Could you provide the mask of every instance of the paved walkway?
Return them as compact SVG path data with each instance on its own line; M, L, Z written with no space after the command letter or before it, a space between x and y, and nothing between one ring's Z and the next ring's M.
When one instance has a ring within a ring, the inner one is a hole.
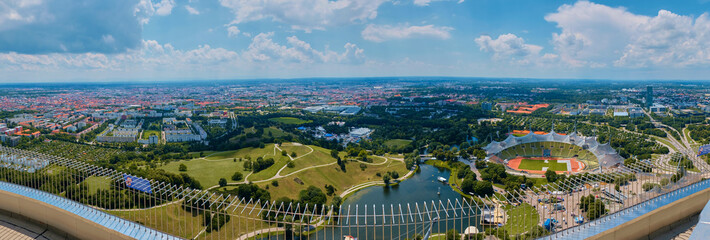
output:
M81 217L85 219L96 223L106 228L114 230L129 237L137 239L178 239L178 238L152 229L137 223L125 220L116 216L104 212L80 203L45 192L6 182L0 182L0 191L5 191L20 195L37 200ZM0 235L0 239L7 239L1 237Z
M32 239L49 240L61 240L68 239L64 237L64 236L49 230L45 227L26 221L9 216L10 215L0 214L0 239L13 239L28 240Z

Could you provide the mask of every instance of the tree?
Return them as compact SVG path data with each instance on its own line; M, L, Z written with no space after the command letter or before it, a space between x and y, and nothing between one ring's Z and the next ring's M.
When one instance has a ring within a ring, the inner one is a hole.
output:
M225 178L221 178L220 177L219 182L220 187L223 187L227 185L227 180Z
M286 151L284 150L281 151L282 156L287 156L288 155Z
M326 193L328 196L332 196L335 192L336 190L334 186L326 184L325 186L326 192Z
M552 182L551 183L556 181L558 177L556 172L551 170L552 169L547 169L546 173L545 171L545 176L548 182Z
M326 203L327 199L327 197L325 193L323 193L321 189L317 187L311 185L306 189L299 192L299 201L303 204L308 204L309 206L316 205L321 206Z
M388 186L390 182L391 178L389 174L385 174L383 177L383 180L386 186Z
M475 181L474 189L474 193L477 195L482 196L487 195L491 195L494 193L492 183L487 181Z
M602 201L597 199L598 200L595 200L589 205L587 213L587 217L590 221L598 218L604 215L607 211L605 207L605 205Z
M187 166L184 164L180 164L179 167L179 171L183 172L187 171Z
M458 240L460 239L459 234L456 229L451 229L447 231L445 237L446 240Z
M331 203L333 206L334 213L338 213L340 208L340 206L342 203L342 198L339 196L334 196L332 199Z
M411 239L412 240L422 240L423 238L423 236L417 233L413 235ZM408 238L407 238L408 240L410 239Z
M461 189L464 193L468 194L469 193L475 193L474 186L476 185L476 181L475 178L468 176L470 177L465 177L461 184Z
M368 161L367 156L367 152L365 150L361 150L358 154L358 158L362 161L368 162L366 161Z
M243 174L240 172L236 172L232 175L231 179L234 181L239 181L243 178Z
M391 176L392 179L398 179L400 176L398 172L394 171L391 171L387 173Z
M297 153L295 151L291 153L291 157L293 158L297 157Z
M252 169L252 162L249 160L245 161L244 160L243 167L246 172L247 171L251 171Z
M339 154L338 150L334 149L332 151L331 149L330 155L331 153L331 157L338 159L339 158Z
M271 183L272 186L277 187L279 186L279 184L277 180L273 180Z

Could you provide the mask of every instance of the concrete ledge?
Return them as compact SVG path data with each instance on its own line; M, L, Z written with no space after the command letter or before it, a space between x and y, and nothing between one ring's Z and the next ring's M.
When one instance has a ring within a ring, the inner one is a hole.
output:
M5 191L0 191L0 210L21 216L39 224L45 225L49 228L57 230L58 232L65 233L67 238L74 239L99 239L114 240L133 239L114 230L110 229L77 215L71 213L65 210L57 208L44 202L31 198Z
M650 239L663 233L669 231L680 222L686 221L690 218L700 213L710 199L710 189L705 189L686 197L661 207L641 216L624 223L620 225L589 238L590 239Z

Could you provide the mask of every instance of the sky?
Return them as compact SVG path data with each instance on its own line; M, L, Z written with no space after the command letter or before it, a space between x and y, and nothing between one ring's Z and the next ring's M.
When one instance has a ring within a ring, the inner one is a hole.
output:
M664 80L710 80L710 0L677 1L653 0L642 1L424 0L0 0L0 82L11 83L42 82L99 82L332 77L444 76L520 78Z

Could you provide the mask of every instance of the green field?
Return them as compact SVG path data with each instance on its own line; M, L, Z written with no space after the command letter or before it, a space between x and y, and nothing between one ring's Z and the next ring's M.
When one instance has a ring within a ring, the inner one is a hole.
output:
M310 120L305 120L293 117L279 117L275 118L271 118L268 120L279 123L288 124L298 125L313 122Z
M284 132L284 131L274 127L264 128L264 133L262 137L272 137L276 138L285 136L291 134ZM269 135L270 134L272 135Z
M287 168L282 171L281 174L283 176L308 167L327 164L336 162L337 160L333 158L330 154L330 150L323 148L315 146L309 146L315 150L309 154L305 155L301 155L297 156L298 158L294 160L295 168ZM307 150L306 152L311 151L306 146L299 147ZM289 154L292 152L288 152Z
M545 168L546 166L549 170L558 171L567 171L567 164L565 163L560 163L559 164L557 160L550 160L546 164L544 160L522 159L520 165L519 164L519 169L530 170L542 170L544 166Z
M161 135L162 134L158 131L152 130L145 130L142 135L141 138L141 139L145 140L149 138L152 135L157 135L159 138Z
M276 175L276 173L290 161L288 157L277 154L275 157L272 155L267 156L266 158L270 158L273 157L274 159L274 164L271 166L265 169L258 172L252 174L248 179L250 181L266 180ZM227 180L230 181L231 183L231 180Z
M245 177L248 173L243 170L243 162L238 161L234 163L232 158L229 159L215 160L195 159L191 160L176 161L160 167L162 169L175 174L186 173L199 181L204 188L207 188L211 186L217 185L220 178L224 178L231 182L231 176L236 172L242 172ZM188 170L185 172L180 172L178 169L180 164L185 164Z
M233 182L230 177L236 172L241 172L245 178L250 172L244 171L243 164L247 156L256 161L257 157L270 158L274 158L275 162L272 166L257 173L252 174L248 179L253 181L267 179L274 176L279 169L286 165L288 161L287 157L281 156L280 152L276 151L276 155L274 155L274 144L268 144L263 148L245 148L237 150L205 153L205 158L197 158L190 160L175 161L159 167L169 172L178 174L182 173L186 173L196 179L206 188L217 185L220 178L225 178L229 182ZM179 164L185 164L188 170L185 172L179 172ZM233 161L236 157L237 161Z
M392 139L384 142L385 145L390 148L400 148L405 147L411 143L412 141L413 140L401 139Z
M526 203L514 207L510 206L505 206L507 219L506 224L502 227L509 233L507 234L515 235L523 233L533 229L534 227L538 225L539 216L537 210L532 206Z
M336 189L335 194L339 194L345 190L358 184L373 181L381 181L382 177L375 176L378 173L385 173L389 171L396 171L403 177L408 171L403 162L390 160L390 163L379 165L368 165L364 171L359 168L360 162L348 161L346 164L346 172L341 171L337 164L305 170L284 178L280 178L278 187L271 186L270 182L258 183L259 186L263 188L269 187L268 191L271 193L271 198L276 199L280 197L288 197L294 199L298 198L299 192L311 185L321 188L325 192L324 185L333 185ZM298 184L294 179L299 178L304 184ZM328 197L329 202L332 197Z
M247 133L253 133L257 130L252 127L244 130L244 133L241 134L233 137L230 140L230 142L240 142L243 136L244 138L244 142L250 142L257 141L261 138L277 138L282 137L293 134L285 132L284 131L275 127L272 127L264 128L263 134L259 137L246 138L245 137Z
M171 204L166 206L145 210L123 211L107 211L108 213L128 220L137 222L144 225L179 237L188 239L194 236L204 228L201 223L202 220L200 215L193 215L189 212L183 210L180 206L180 204ZM157 218L153 216L158 216Z
M264 148L244 148L237 150L228 151L220 152L213 153L209 155L206 155L205 159L210 160L218 160L227 158L231 159L236 158L246 158L246 156L250 156L252 160L254 160L259 157L273 156L274 152L274 144L266 144Z
M285 151L290 155L295 152L296 154L295 158L299 157L304 156L310 152L311 152L311 149L303 145L302 145L295 143L283 143L278 147Z
M84 183L88 184L89 189L89 193L96 193L96 191L101 190L109 190L111 185L111 181L110 179L106 177L90 176L84 180Z

